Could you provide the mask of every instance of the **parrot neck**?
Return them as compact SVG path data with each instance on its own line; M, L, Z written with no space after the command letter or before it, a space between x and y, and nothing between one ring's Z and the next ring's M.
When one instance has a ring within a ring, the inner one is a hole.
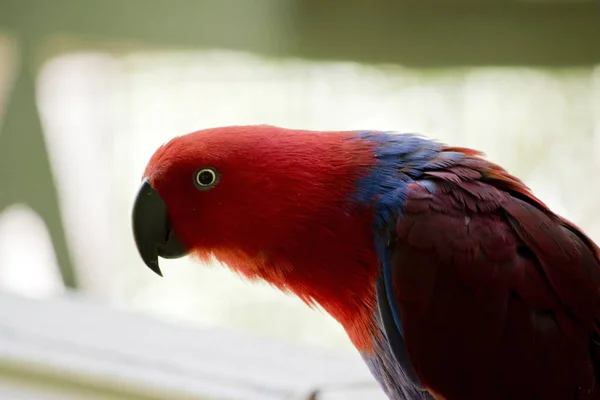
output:
M373 338L380 333L376 326L375 317L377 312L376 299L376 280L380 270L373 244L372 233L372 217L353 216L337 223L341 228L333 236L331 231L309 230L306 238L298 238L298 243L312 243L308 251L305 245L289 246L284 249L278 248L262 249L224 248L213 253L215 257L234 271L253 280L265 280L284 292L292 292L311 307L319 305L342 325L356 348L362 351L368 351L373 348ZM363 227L355 226L363 223ZM348 225L350 220L353 226Z

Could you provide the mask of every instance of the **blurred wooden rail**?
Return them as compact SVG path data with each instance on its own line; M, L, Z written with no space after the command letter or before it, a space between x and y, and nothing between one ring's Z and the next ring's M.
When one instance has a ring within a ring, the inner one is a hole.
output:
M324 392L319 394L318 400L338 399L357 400L361 399L384 400L385 396L358 354L342 355L255 338L218 329L201 330L164 324L146 316L115 310L73 294L58 298L38 300L26 299L0 292L0 399L89 400L157 400L161 399L180 400L303 400L310 389L324 387ZM335 390L327 390L332 384Z

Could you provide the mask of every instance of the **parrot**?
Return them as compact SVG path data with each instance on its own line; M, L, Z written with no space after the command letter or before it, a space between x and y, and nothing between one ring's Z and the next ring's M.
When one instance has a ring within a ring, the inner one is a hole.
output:
M287 294L294 295L312 308L318 307L337 320L386 396L392 400L600 399L600 252L598 246L576 225L552 211L522 181L475 149L448 145L420 134L383 130L352 130L324 131L286 128L269 125L239 125L208 128L172 137L150 156L132 207L132 234L143 264L162 277L158 258L173 259L189 256L198 261L215 260L250 282L262 281Z

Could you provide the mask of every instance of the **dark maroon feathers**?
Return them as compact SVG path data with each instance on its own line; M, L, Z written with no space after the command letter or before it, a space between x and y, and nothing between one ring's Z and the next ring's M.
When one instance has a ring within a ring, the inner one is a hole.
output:
M403 214L398 220L393 262L394 278L409 357L424 385L447 400L540 399L600 399L595 369L599 363L597 337L600 308L600 265L597 247L575 226L552 213L518 180L499 167L478 158L475 152L452 147L471 156L444 171L426 172L418 183L410 184Z

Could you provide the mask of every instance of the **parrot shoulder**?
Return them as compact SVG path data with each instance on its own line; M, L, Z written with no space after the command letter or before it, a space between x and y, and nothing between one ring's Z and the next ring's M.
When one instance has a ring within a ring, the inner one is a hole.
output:
M445 151L465 153L465 158L443 169L425 171L419 179L408 183L404 203L389 244L394 300L399 307L404 340L411 362L425 385L443 394L465 395L464 387L489 393L495 390L502 399L501 388L520 387L522 394L554 396L561 390L596 390L595 368L598 364L598 336L600 312L600 264L598 247L574 225L551 212L523 183L500 167L484 160L473 150L446 147Z

